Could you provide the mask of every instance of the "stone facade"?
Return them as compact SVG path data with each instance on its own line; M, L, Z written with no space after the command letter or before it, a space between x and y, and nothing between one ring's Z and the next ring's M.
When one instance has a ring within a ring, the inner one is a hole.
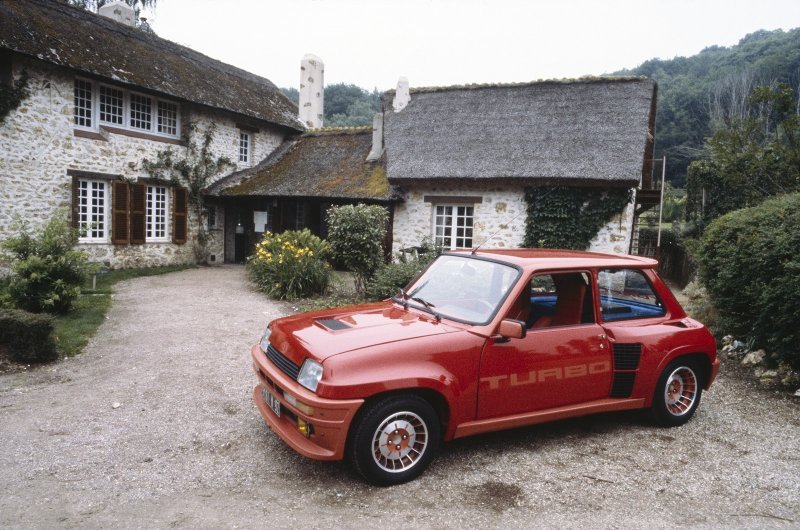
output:
M23 101L19 108L11 112L0 127L0 216L0 241L6 239L16 218L27 221L32 228L42 226L57 212L62 211L68 217L71 207L72 177L68 175L68 170L120 176L132 182L149 176L142 168L141 161L146 158L155 160L158 152L170 148L179 159L186 151L185 145L178 141L142 135L109 132L101 127L94 135L77 135L74 123L74 72L33 60L15 63L13 75L18 76L24 68L29 77L29 97ZM189 139L201 144L204 131L214 123L215 129L212 150L215 156L225 156L236 164L230 171L253 165L268 155L283 140L285 132L263 125L250 129L251 151L248 163L239 163L239 129L236 115L184 103L180 107L180 119L184 134L193 125ZM197 216L190 203L189 210L187 244L180 245L169 242L147 243L140 245L112 245L110 241L99 243L81 243L81 247L89 253L93 261L107 262L112 268L192 263L203 257L195 255L197 235ZM221 229L224 225L224 208L217 205L217 228L209 232L207 254L218 256L216 261L221 262L223 241Z
M434 204L465 204L473 207L473 245L480 245L484 248L514 248L522 246L524 239L527 207L522 187L517 187L475 183L420 186L404 190L404 200L395 206L393 232L393 253L401 249L417 246L426 240L431 240L433 235L434 215ZM630 245L630 237L633 221L634 204L630 204L627 208L603 227L592 241L588 250L615 253L628 253Z

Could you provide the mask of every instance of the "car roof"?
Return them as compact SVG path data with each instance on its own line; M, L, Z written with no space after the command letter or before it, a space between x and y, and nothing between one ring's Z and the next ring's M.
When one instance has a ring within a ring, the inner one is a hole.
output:
M475 251L467 250L453 251L446 254L463 255L471 255L501 261L527 269L541 270L546 269L601 268L654 268L658 263L655 259L621 254L613 254L567 250L516 248L518 249L483 249Z

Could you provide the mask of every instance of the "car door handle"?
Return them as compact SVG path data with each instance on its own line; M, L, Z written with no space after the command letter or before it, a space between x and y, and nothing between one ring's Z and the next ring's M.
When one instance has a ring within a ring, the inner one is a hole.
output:
M600 340L600 344L599 346L601 350L605 349L605 342L606 338L607 338L605 334L601 334L597 336Z

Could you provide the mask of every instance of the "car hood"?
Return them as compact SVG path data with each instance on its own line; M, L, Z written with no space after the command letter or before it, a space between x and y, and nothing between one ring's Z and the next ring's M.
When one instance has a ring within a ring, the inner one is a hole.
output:
M432 315L412 309L407 310L390 302L382 302L375 304L369 304L319 312L306 313L279 319L272 322L271 344L296 364L300 365L307 356L321 362L331 356L372 346L422 337L462 331L463 327L436 320Z

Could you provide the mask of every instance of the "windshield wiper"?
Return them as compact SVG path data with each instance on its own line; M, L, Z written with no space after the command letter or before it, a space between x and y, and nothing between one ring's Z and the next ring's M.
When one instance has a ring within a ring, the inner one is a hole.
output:
M408 308L408 295L402 287L400 288L399 289L399 293L393 297L393 299L397 299L399 295L400 299L399 301L404 308L406 311Z
M435 305L431 303L420 297L411 297L411 300L415 301L421 304L432 314L433 314L437 321L441 321L441 317L439 313L433 309Z

